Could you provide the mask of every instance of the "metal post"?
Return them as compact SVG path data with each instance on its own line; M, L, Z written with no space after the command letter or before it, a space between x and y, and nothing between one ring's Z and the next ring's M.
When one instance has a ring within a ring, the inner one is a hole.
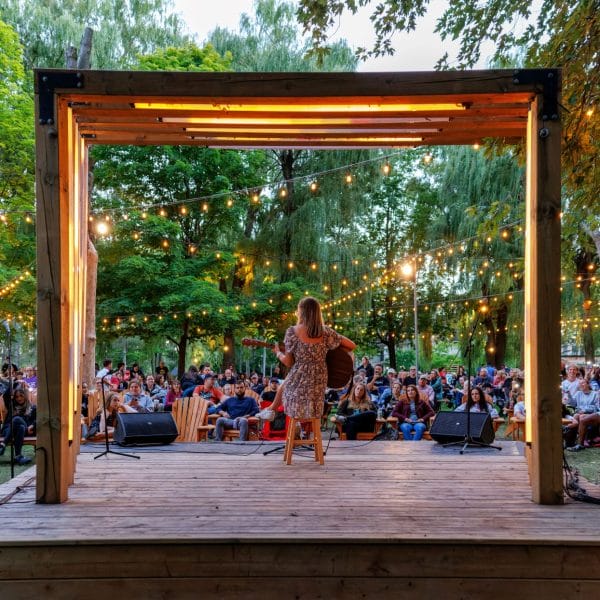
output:
M414 280L413 301L414 323L415 349L415 365L417 372L417 378L419 373L419 341L418 324L417 301L417 264L415 259L414 268Z

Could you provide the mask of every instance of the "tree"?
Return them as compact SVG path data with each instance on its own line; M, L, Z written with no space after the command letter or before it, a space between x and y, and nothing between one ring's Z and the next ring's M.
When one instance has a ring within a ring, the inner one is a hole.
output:
M600 97L600 70L598 63L600 48L600 3L596 0L543 0L537 16L533 16L534 4L528 0L498 0L482 3L477 0L461 0L449 3L437 21L436 31L445 39L460 40L460 49L455 63L457 68L470 68L479 61L483 43L490 41L495 45L494 55L490 59L491 64L510 67L561 67L563 71L563 179L570 209L588 230L596 245L596 254L600 256L600 216L585 209L596 203L600 193L600 176L594 167L600 144L600 112L597 108ZM432 6L430 0L416 0L400 3L395 0L384 0L375 4L371 17L376 38L373 48L360 48L358 56L394 54L393 35L397 32L414 30L417 22ZM373 5L372 0L330 0L323 2L299 0L298 19L313 38L312 54L322 58L330 50L327 46L328 31L346 9L355 13L360 6ZM438 61L438 68L449 68L449 58L447 54ZM521 21L525 21L526 28L516 26Z
M21 315L33 317L35 302L34 285L30 278L24 275L26 270L34 271L35 251L35 228L33 222L34 208L34 153L33 102L29 93L27 79L22 60L23 52L16 33L9 25L0 21L0 117L0 219L0 288L15 283L14 287L0 294L3 317ZM31 325L31 319L26 319L27 326Z
M125 0L118 2L111 0L99 0L92 2L85 0L0 0L0 17L16 29L25 47L25 65L28 70L37 67L59 68L64 66L65 50L80 40L85 27L91 27L95 33L91 67L99 69L119 69L131 66L138 55L153 53L157 49L184 43L189 40L182 32L182 23L179 17L172 9L172 0Z

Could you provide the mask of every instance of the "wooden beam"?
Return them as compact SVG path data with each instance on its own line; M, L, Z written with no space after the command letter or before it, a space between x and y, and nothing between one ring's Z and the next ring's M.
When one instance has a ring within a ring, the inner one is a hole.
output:
M36 101L36 180L37 202L36 222L37 238L37 314L38 336L37 356L38 372L37 423L37 458L36 501L43 503L66 502L72 464L68 440L68 362L69 358L67 301L69 254L68 241L68 191L66 184L64 168L68 144L64 111L60 111L57 126L39 124L39 101Z
M420 99L434 98L438 101L458 95L502 94L508 100L514 97L518 101L528 94L542 91L538 83L520 83L515 80L515 70L501 70L438 72L369 73L209 73L159 72L85 71L83 87L86 94L109 95L124 98L146 95L155 99L158 95L169 97L211 96L217 98L305 98L329 96L333 98L370 96L374 98L392 96ZM44 72L55 71L44 68Z
M561 125L559 120L542 120L543 97L539 96L531 105L527 141L527 178L525 280L525 388L528 405L526 439L531 442L529 459L533 501L542 504L563 504L561 410L560 379L560 251L561 169L560 161L561 139Z

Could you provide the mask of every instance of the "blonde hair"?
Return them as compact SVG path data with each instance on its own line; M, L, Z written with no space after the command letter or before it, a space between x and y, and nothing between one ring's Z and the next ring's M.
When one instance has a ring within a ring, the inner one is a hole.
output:
M324 325L319 301L314 298L309 296L310 297L304 297L298 304L298 321L306 327L307 333L309 338L320 338L323 334L323 329Z

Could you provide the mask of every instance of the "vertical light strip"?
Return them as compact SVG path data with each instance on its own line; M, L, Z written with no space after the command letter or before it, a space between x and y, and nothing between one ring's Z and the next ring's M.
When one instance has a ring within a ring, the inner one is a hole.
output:
M534 174L534 162L537 151L537 138L534 134L534 124L537 107L537 102L533 101L528 114L527 139L526 147L527 149L526 178L525 261L524 294L525 303L524 312L524 356L525 378L525 405L526 409L525 440L528 444L532 441L533 417L532 413L533 383L534 379L532 369L531 351L532 353L531 340L532 329L535 325L536 315L534 304L533 292L535 288L533 278L536 268L535 256L533 254L533 237L535 233L535 228L528 228L529 224L535 221L536 215L532 213L533 198L537 191L537 184Z

